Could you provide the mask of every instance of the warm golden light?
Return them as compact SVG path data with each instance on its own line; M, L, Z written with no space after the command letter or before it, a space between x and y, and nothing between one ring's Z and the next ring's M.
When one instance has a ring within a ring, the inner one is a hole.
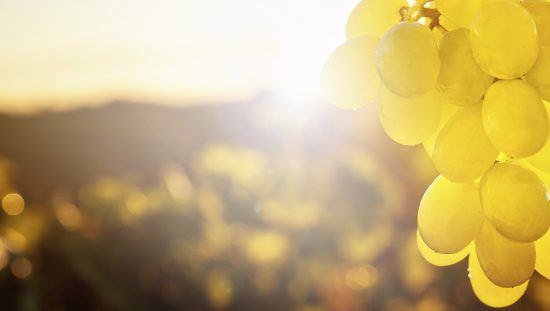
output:
M343 24L355 0L332 0L320 4L315 1L267 0L260 3L251 0L225 1L119 1L115 4L111 1L102 0L90 5L83 2L59 1L52 3L32 1L27 5L4 2L0 4L0 37L4 38L0 50L0 109L23 110L48 107L60 108L69 107L77 103L99 103L114 99L127 99L178 104L186 102L238 99L250 97L264 90L274 90L310 98L318 95L318 77L325 58L333 46L344 40Z
M2 207L6 213L7 214L11 216L14 216L19 214L23 211L25 207L25 203L23 197L20 195L16 193L10 193L6 195L5 195L3 199L2 200Z
M55 211L58 221L68 230L75 230L80 228L82 224L82 216L78 208L73 204L67 203L63 203L56 207Z
M27 278L31 273L32 271L32 265L30 261L26 258L22 257L14 260L11 264L11 270L14 276L21 279Z

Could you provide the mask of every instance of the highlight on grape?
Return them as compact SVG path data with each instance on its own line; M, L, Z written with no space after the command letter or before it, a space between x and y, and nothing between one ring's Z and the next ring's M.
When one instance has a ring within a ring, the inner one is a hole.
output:
M452 265L469 256L469 276L472 288L477 297L488 306L503 307L513 304L524 294L535 271L550 280L550 151L549 130L550 108L550 0L416 0L411 4L404 0L362 0L350 15L346 28L347 40L328 59L321 78L323 93L328 101L341 108L356 109L373 102L377 104L381 123L388 136L402 145L423 145L440 174L426 191L419 205L417 239L419 251L428 262L438 266Z

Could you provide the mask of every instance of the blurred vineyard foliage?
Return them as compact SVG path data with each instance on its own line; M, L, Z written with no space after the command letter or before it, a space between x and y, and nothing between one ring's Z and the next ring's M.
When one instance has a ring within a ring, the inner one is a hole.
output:
M312 104L311 111L301 112L269 95L249 103L201 106L184 109L120 103L99 108L25 116L2 116L0 121L0 152L4 157L0 164L0 188L3 211L0 226L0 292L2 309L89 310L209 310L451 310L484 309L470 290L465 261L452 268L438 269L425 262L416 249L416 211L423 189L436 175L423 150L396 146L385 137L371 107L358 111L341 111L323 104ZM550 286L536 278L517 309L550 309Z

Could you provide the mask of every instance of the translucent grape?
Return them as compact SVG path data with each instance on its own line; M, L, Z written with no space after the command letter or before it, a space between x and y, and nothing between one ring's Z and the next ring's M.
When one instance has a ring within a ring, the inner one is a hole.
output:
M472 20L475 14L479 9L482 3L482 0L471 0L467 1L461 0L436 0L436 6L443 16L451 21L460 27L466 28L470 26Z
M321 85L324 97L330 102L340 108L358 108L376 99L378 92L380 81L375 64L375 52L378 41L378 39L368 36L362 36L351 40L338 47L328 60L323 69L321 80Z
M404 145L416 145L421 143L432 135L437 129L441 116L441 97L437 91L433 90L419 97L411 98L399 97L382 86L380 88L379 103L380 121L386 133L395 141Z
M534 65L526 75L525 77L527 82L536 89L542 98L547 101L550 101L550 46L546 47L541 47L538 58Z
M536 61L539 50L536 25L529 12L519 4L512 1L501 1L491 4L483 5L476 15L472 23L470 37L475 58L483 70L495 77L502 79L511 79L520 77L529 71Z
M434 134L429 138L423 142L423 146L428 155L432 157L436 139L439 134L448 121L460 108L454 104L450 104L448 100L442 99L442 116L438 128Z
M545 172L550 174L550 136L546 143L541 150L532 156L526 159L537 168ZM548 119L550 120L550 103L544 102L545 107L548 115Z
M444 27L447 31L452 31L461 28L458 24L455 23L444 15L441 15L439 19L439 24Z
M530 14L534 20L536 24L538 32L539 44L542 46L550 47L550 3L546 0L523 0L521 3L527 10Z
M483 211L479 197L478 185L474 182L468 183L454 183L439 175L426 191L420 203L418 214L418 228L423 240L432 249L439 253L450 254L457 253L463 249L474 240L484 219Z
M521 160L516 160L514 161L523 167L531 171L537 175L537 176L545 186L547 194L547 198L548 196L550 199L550 173L547 173L539 169L526 160L524 159L519 159Z
M548 116L543 103L537 92L527 83L521 80L503 80L495 83L490 87L485 96L482 113L484 129L494 146L501 151L512 157L523 157L531 155L537 152L544 146L548 138L549 124Z
M535 242L536 250L536 270L546 278L550 280L550 232L547 232L542 238Z
M449 266L457 263L464 259L471 252L473 248L473 243L471 243L466 247L458 252L453 254L444 254L438 253L428 247L423 240L419 232L417 230L417 244L419 251L425 260L432 264L436 266Z
M509 0L466 0L468 1L460 0L435 0L436 6L439 11L444 19L448 19L455 24L455 28L446 28L450 30L461 28L469 28L475 15L484 4L489 4ZM446 23L441 25L446 26ZM515 0L514 0L516 2L520 2Z
M441 68L438 85L444 96L456 105L463 106L478 103L489 87L493 83L494 78L483 71L474 59L469 38L469 31L463 28L453 31L447 32L444 36L440 43L440 50Z
M496 228L502 234L511 240L521 242L530 242L535 241L544 235L550 226L550 204L547 199L545 186L535 173L512 162L496 163L483 177L480 184L480 196L483 209L487 218Z
M528 286L528 281L514 288L508 288L500 287L494 284L487 278L480 265L475 249L470 253L469 260L469 275L472 288L476 296L485 304L494 308L501 308L509 306L518 301L523 295L525 293Z
M408 7L408 4L406 0L362 0L355 8L349 16L346 26L346 34L348 39L364 35L369 35L379 38L389 29L395 24L401 21L402 18L400 12L402 8Z
M433 159L436 167L439 172L452 181L461 182L467 182L472 181L479 177L493 164L499 153L497 149L493 146L483 129L481 115L481 105L477 104L462 108L454 114L441 131L437 137L433 153Z
M534 243L521 243L510 241L503 236L488 222L484 222L478 235L475 241L475 249L478 259L483 271L490 281L497 286L509 288L518 286L529 280L533 273L535 268L535 247Z
M398 95L405 97L413 97L421 95L433 89L435 86L439 73L440 67L440 62L438 50L434 35L429 28L421 24L413 22L402 22L392 27L381 39L376 52L376 63L378 71L383 82L388 89Z

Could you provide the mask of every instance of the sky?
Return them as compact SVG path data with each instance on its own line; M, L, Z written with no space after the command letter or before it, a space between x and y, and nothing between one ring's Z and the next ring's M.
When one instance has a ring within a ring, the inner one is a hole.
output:
M0 6L0 111L29 111L72 107L79 105L100 103L112 100L127 100L179 104L241 100L251 97L264 90L274 91L292 98L311 99L319 97L319 76L323 63L333 50L345 40L345 21L358 0L133 0L107 0L85 1L63 0L2 0Z

